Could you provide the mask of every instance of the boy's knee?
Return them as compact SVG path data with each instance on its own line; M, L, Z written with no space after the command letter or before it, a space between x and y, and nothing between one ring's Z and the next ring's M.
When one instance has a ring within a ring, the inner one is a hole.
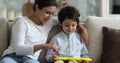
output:
M62 60L57 60L53 63L64 63L64 61Z
M81 63L75 60L71 60L67 62L70 63Z

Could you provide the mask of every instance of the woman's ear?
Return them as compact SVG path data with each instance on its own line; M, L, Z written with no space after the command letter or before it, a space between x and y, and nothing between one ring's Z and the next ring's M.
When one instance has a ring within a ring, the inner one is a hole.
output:
M38 4L36 4L35 7L36 10L40 9L39 8Z

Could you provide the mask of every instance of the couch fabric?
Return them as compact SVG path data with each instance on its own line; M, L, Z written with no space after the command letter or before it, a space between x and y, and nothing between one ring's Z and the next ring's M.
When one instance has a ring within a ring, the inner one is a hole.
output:
M92 17L88 17L86 20L84 25L85 25L88 30L89 40L89 45L88 50L90 54L91 59L92 57L92 62L90 63L100 63L100 60L102 52L103 44L102 46L103 42L102 42L103 40L102 27L105 26L117 29L120 29L120 24L119 26L120 22L120 19L108 18L99 17L91 16ZM13 24L13 22L6 20L2 18L0 18L0 55L2 54L4 50L8 47L10 39L10 35L11 27ZM57 26L53 28L54 29L50 31L52 32L50 32L48 42L51 37L52 36L56 33L60 31L58 27ZM44 56L45 55L45 51L42 51L42 55L41 53L39 60L41 63L46 63Z
M6 20L2 18L0 18L0 57L2 55L3 51L7 48L8 44L8 31L7 20Z
M89 45L88 49L90 54L91 59L92 57L92 62L90 63L101 63L100 60L101 56L103 49L102 51L103 45L103 38L102 27L104 26L116 29L120 29L120 19L115 18L101 17L96 17L90 16L92 17L88 17L85 23L85 27L86 26L88 30L89 40Z

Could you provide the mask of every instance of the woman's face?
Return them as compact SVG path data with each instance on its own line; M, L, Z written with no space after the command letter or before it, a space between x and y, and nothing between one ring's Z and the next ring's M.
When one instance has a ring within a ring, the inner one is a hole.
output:
M47 6L49 7L45 7L41 9L38 8L40 7L36 7L36 11L35 11L37 16L39 20L40 22L41 20L42 24L46 23L52 16L53 18L53 15L56 9L56 6Z
M65 19L61 25L63 30L66 34L70 34L76 31L77 26L77 22L72 19Z

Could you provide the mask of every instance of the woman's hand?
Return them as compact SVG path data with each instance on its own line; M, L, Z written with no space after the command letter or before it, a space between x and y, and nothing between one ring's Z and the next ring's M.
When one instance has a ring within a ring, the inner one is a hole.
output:
M42 49L53 49L56 53L59 49L58 45L52 43L48 44L44 43L46 44L40 44L34 45L34 52L39 50Z
M56 52L59 52L57 51L61 48L58 47L58 45L51 43L49 44L45 44L44 48L45 47L47 49L52 49Z

